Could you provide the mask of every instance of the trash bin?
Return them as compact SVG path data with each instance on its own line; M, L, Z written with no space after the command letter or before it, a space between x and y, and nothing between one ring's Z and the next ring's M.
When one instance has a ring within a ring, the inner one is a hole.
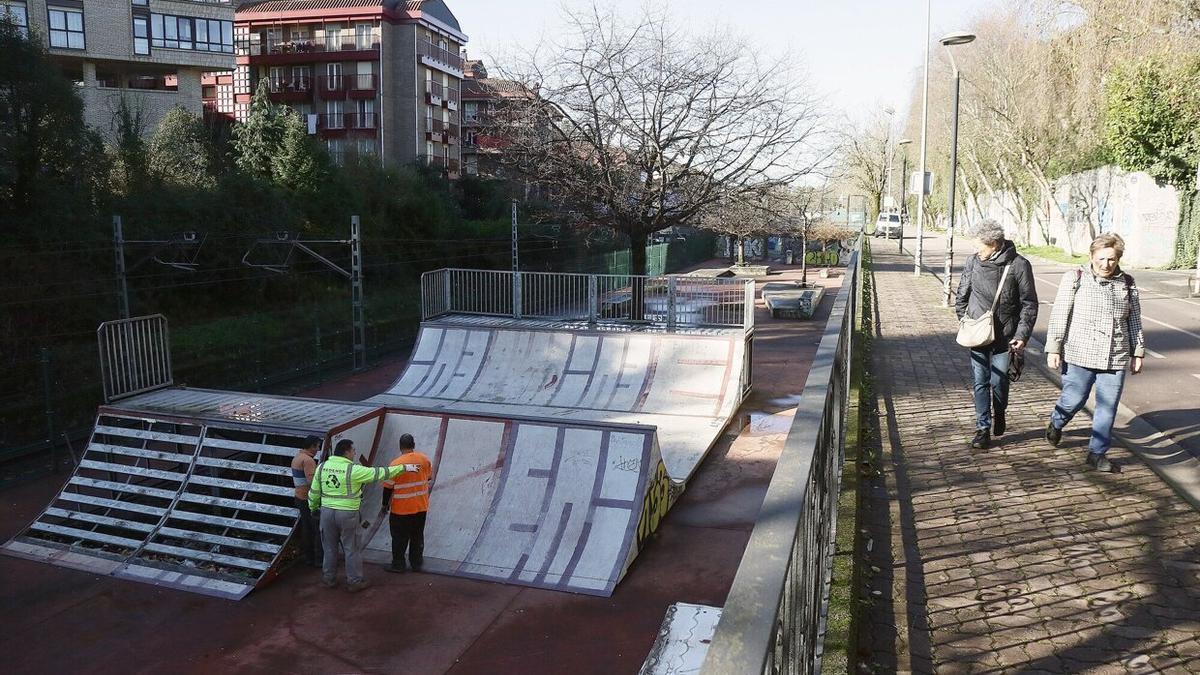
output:
M793 264L794 258L794 252L790 249L786 251L785 258L786 264L790 265Z

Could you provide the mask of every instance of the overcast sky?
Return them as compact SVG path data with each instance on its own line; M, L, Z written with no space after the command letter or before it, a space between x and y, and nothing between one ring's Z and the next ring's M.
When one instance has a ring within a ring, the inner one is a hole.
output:
M852 114L865 107L894 107L899 111L905 109L912 82L920 75L925 24L925 0L691 0L687 2L672 1L673 14L699 31L726 24L757 43L774 47L780 54L789 49L803 60L814 85L836 106ZM535 43L543 34L551 34L561 21L560 0L446 0L470 40L467 47L470 58L482 58L486 61L516 47ZM966 26L972 17L1003 0L932 0L933 38ZM641 0L598 0L602 5L609 1L635 15L640 12ZM566 0L576 7L581 0Z

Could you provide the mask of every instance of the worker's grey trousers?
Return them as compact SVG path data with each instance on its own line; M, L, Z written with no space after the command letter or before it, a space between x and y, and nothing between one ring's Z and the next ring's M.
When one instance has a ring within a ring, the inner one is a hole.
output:
M347 579L350 584L364 580L361 553L358 542L360 523L359 512L321 508L320 515L321 540L324 548L322 569L324 580L335 580L337 569L338 542L345 554Z

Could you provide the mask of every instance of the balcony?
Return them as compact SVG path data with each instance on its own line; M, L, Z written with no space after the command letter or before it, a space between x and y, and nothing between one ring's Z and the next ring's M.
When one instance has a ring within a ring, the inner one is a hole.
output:
M442 142L446 126L443 120L426 117L425 120L425 127L426 139Z
M339 75L330 76L326 75L316 77L317 89L317 93L320 98L327 100L340 100L346 98L347 76Z
M378 128L378 117L376 113L372 112L362 112L358 113L349 113L345 114L344 124L348 128L354 130L366 130L373 131Z
M323 54L335 54L344 57L347 52L378 52L381 44L380 31L376 28L369 32L359 33L344 31L336 35L290 40L264 38L257 35L235 41L235 52L237 56L252 57L268 57L262 63L283 63L321 60Z
M318 122L317 127L318 135L324 138L345 136L347 129L346 123L348 115L344 113L324 113L318 115Z
M350 99L371 99L375 98L378 87L378 76L374 74L343 75L343 84L348 85L348 94Z
M312 79L308 77L288 77L268 79L269 99L274 102L304 102L312 99Z
M461 78L463 74L464 62L461 56L432 43L418 41L417 46L417 53L422 63L444 70Z
M422 154L417 157L419 163L421 163L445 174L457 175L460 165L458 158L449 158L439 155L432 155Z
M445 88L441 83L430 80L426 80L425 84L426 92L426 102L431 105L440 106L442 102Z
M454 88L446 87L443 101L445 106L448 110L455 111L459 110L459 90Z
M459 125L453 123L445 124L444 136L445 134L445 142L449 144L458 145L460 132Z

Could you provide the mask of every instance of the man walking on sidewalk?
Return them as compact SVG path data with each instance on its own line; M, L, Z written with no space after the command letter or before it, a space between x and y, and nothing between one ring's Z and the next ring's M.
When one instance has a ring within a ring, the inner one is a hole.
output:
M973 380L973 392L977 430L971 442L971 448L984 449L989 447L992 434L999 436L1006 432L1006 409L1009 391L1008 372L1012 353L1023 351L1034 327L1038 312L1038 302L1031 263L1017 252L1013 242L1006 240L1002 226L995 219L986 219L976 224L968 233L979 241L978 251L966 260L957 288L956 311L958 318L979 318L989 311L993 312L993 342L969 349Z
M361 552L358 540L360 525L360 511L363 485L392 478L404 472L416 472L419 468L414 465L398 465L385 468L373 468L354 463L355 449L352 440L344 439L336 443L334 456L321 463L316 471L314 482L309 494L309 506L314 512L320 509L320 523L324 550L322 583L329 588L336 586L337 548L340 542L345 556L348 590L355 592L368 586L363 574Z
M431 487L432 467L427 456L415 450L415 442L412 435L403 433L398 442L401 453L390 466L411 465L418 467L417 472L405 472L393 480L389 479L383 485L383 506L390 509L389 522L392 551L392 562L388 572L402 573L406 571L405 556L413 572L420 572L423 564L424 531Z

